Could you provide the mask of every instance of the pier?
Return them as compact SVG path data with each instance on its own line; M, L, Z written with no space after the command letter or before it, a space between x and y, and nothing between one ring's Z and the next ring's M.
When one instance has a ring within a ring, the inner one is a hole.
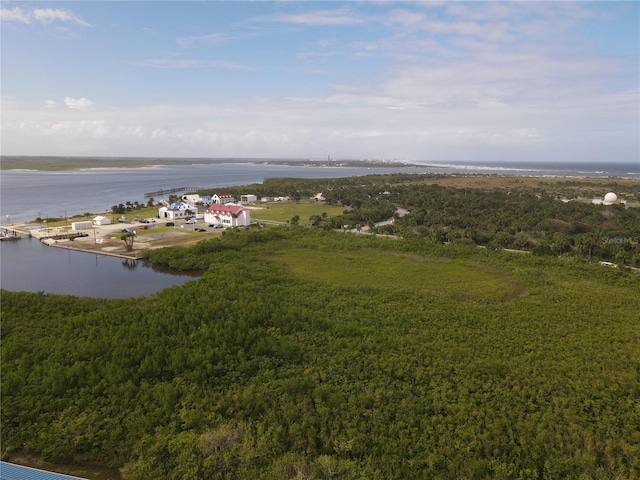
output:
M57 227L37 229L32 229L32 230L8 226L0 228L0 240L14 240L22 238L23 236L32 237L42 241L43 240L72 240L76 238L89 237L88 233L73 231L69 231L68 227Z
M204 190L211 187L188 187L184 186L182 187L177 187L150 192L144 193L144 197L154 197L152 196L162 195L170 193L183 192L192 192L200 190Z

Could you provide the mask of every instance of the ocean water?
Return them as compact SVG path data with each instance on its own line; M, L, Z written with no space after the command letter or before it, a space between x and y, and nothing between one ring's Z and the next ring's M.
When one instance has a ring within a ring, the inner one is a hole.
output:
M98 168L62 171L0 170L0 220L2 224L13 223L48 217L64 217L89 212L93 213L110 212L112 206L129 201L147 203L143 193L183 186L220 188L225 186L246 185L263 182L266 178L281 177L312 178L331 178L402 172L411 173L447 173L579 177L620 177L640 179L640 164L610 162L594 164L529 162L459 163L432 163L416 166L378 167L298 166L246 162L242 163L182 164L137 168Z
M610 162L602 163L520 162L476 162L454 163L441 163L431 164L449 168L449 171L471 174L476 173L534 176L581 177L591 177L598 178L615 177L640 179L640 160L635 163Z

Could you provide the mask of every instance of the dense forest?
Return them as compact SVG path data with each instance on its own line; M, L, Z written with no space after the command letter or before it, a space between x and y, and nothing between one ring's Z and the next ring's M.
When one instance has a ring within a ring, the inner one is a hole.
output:
M78 461L120 467L124 479L413 479L599 479L640 477L640 274L584 262L577 256L526 255L451 241L446 244L427 235L435 217L460 218L474 201L482 215L445 230L485 232L500 217L476 195L437 187L389 186L374 195L333 191L350 211L366 212L374 196L413 208L412 213L396 220L394 228L406 231L405 238L345 234L327 229L298 226L232 231L189 248L166 248L150 253L153 261L178 268L205 270L201 278L148 297L114 300L2 291L2 431L4 456L23 449L55 462ZM600 206L575 207L574 218L547 199L495 192L490 195L499 211L506 203L517 212L533 201L514 237L542 219L538 211L544 207L554 221L589 223L589 210ZM635 228L625 209L613 206L615 228ZM516 221L506 215L502 227ZM388 207L377 202L371 210Z
M613 262L621 266L640 267L640 182L623 184L615 179L604 179L595 185L590 179L569 179L552 183L539 182L516 188L465 188L439 185L438 182L451 176L431 174L390 174L336 179L270 179L259 185L253 185L248 189L259 195L288 195L298 201L322 192L328 204L345 206L344 215L303 219L313 225L328 229L360 226L374 233L408 237L419 237L435 243L461 243L496 249L516 249L549 256L575 256L583 259ZM592 204L588 199L602 195L612 188L636 206ZM247 186L230 188L238 197L247 190ZM394 216L394 223L376 226ZM519 185L517 178L511 185ZM406 214L398 215L398 209Z

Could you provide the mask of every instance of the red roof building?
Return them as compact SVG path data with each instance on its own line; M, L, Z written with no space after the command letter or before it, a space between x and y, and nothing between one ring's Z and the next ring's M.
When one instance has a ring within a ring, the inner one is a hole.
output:
M251 222L249 210L244 208L240 205L232 204L227 204L223 205L219 204L213 204L208 207L204 215L205 222L209 224L220 225L227 227L248 226Z

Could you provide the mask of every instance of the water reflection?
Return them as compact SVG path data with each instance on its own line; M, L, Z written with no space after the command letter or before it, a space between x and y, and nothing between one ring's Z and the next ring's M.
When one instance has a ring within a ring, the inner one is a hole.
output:
M137 261L141 265L146 268L151 268L155 272L163 274L167 274L172 275L178 274L194 278L202 276L202 271L193 270L189 271L179 271L170 267L164 265L154 264L151 260L147 259L141 259Z
M130 270L135 270L138 266L138 261L131 259L124 259L122 262L123 267L124 267Z
M97 254L93 254L46 246L34 239L24 238L20 240L0 243L1 256L0 287L6 290L38 292L109 298L126 298L152 294L170 286L183 284L189 280L200 276L201 272L183 272L155 265L149 260L131 260Z

